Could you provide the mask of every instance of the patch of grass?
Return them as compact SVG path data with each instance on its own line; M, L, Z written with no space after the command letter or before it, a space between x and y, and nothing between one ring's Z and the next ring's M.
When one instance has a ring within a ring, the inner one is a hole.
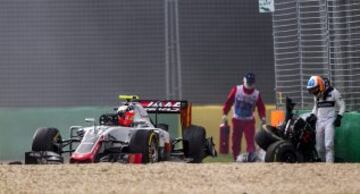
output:
M234 162L233 158L231 154L218 154L218 156L214 158L212 157L207 157L202 161L205 163L211 163L218 162L225 163Z

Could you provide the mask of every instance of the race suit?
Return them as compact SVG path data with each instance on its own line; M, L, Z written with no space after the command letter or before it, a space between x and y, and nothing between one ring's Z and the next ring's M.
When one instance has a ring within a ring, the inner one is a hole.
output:
M246 89L243 85L239 85L233 87L228 95L227 99L224 105L223 110L224 115L228 115L227 114L234 103L233 112L234 110L232 121L233 128L232 137L232 149L234 161L239 154L241 149L241 145L242 133L244 132L247 145L247 151L249 154L255 152L254 135L255 137L255 123L254 112L256 107L257 107L260 118L265 121L265 106L258 90L254 89Z
M336 103L339 107L339 111L338 114L342 116L345 111L345 103L339 91L335 88L329 87L322 96L318 98L316 96L314 99L315 103L312 112L314 114L317 116L316 129L316 148L319 155L322 161L330 162L334 162L334 143L335 129L334 122L337 116L336 111Z

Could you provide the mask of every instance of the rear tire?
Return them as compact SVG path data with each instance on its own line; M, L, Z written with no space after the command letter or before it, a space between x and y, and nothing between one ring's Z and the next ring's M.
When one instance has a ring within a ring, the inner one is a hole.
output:
M295 148L290 142L284 141L277 141L269 146L266 152L265 158L265 162L279 162L294 163L298 163L303 162L303 158L302 156Z
M151 130L140 130L136 131L132 138L131 138L129 146L129 152L132 153L141 153L142 155L142 163L151 163L158 162L159 160L159 153L158 140L157 136L155 132Z
M194 159L190 162L195 163L201 163L202 161L206 156L205 150L206 148L206 132L204 128L200 126L192 125L191 126L187 128L184 130L183 141L184 151L185 157Z
M37 129L33 137L32 150L33 151L51 151L56 153L61 154L62 148L61 144L62 140L61 136L58 129L54 128L41 128Z

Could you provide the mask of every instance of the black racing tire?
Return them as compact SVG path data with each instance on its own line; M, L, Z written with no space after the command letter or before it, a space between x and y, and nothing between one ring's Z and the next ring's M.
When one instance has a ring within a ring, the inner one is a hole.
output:
M275 152L275 150L280 143L282 143L282 141L277 141L270 145L266 151L265 158L265 162L274 162Z
M302 156L295 148L290 142L281 140L274 143L269 146L266 152L265 158L265 162L276 162L295 163L299 163L303 162L303 158Z
M158 162L160 157L159 156L159 151L158 138L155 132L151 130L139 130L135 132L135 133L132 137L129 144L129 152L132 153L141 153L142 155L142 164Z
M191 164L192 163L201 163L202 161L206 156L206 133L205 128L201 127L202 126L191 125L191 126L187 128L184 130L183 139L184 153L186 158L192 158Z
M272 132L262 129L256 133L255 137L255 141L258 145L259 147L265 151L267 150L270 145L277 141L279 141L279 138L274 135L276 134L272 134Z
M59 130L55 128L40 128L35 131L33 138L32 147L32 151L51 151L56 153L61 154L62 148L61 144L62 140Z

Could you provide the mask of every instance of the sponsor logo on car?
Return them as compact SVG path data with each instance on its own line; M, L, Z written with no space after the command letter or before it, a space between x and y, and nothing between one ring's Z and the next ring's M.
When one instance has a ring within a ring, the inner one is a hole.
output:
M149 100L151 101L141 101L141 103L146 111L151 112L157 112L155 111L162 112L172 112L177 113L175 112L180 112L181 108L181 101L153 101Z

